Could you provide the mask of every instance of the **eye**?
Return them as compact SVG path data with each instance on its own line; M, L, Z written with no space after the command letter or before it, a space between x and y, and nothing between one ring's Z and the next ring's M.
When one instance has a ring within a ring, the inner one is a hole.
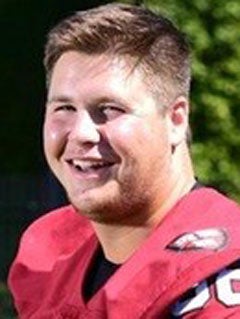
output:
M104 116L106 120L113 120L125 113L125 110L120 106L109 104L104 104L99 106L99 110L103 116Z
M73 105L69 104L61 104L63 105L58 105L54 107L54 112L75 112L76 110L76 109Z

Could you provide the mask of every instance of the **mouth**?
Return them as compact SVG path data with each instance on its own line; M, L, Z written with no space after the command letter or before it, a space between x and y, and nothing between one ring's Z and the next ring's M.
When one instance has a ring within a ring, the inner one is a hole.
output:
M98 160L88 160L70 159L72 160L67 160L67 163L73 168L77 171L83 173L95 173L102 170L107 169L113 166L114 164L115 163L106 161Z

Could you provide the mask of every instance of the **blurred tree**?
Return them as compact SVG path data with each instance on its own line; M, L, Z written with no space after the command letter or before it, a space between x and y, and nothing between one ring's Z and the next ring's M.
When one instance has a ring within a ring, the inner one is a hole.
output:
M133 1L119 1L129 3L137 3L163 13L173 20L188 37L192 50L193 69L192 92L192 113L191 122L193 130L193 139L192 152L198 177L204 182L220 189L240 201L240 132L239 128L240 118L240 95L239 91L240 79L240 4L240 0L200 0L196 1L168 0L161 1L157 0Z

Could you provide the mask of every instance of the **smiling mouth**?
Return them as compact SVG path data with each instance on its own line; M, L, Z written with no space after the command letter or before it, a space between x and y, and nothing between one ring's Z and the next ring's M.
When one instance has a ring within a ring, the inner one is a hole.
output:
M84 173L89 173L96 172L103 169L109 168L114 165L114 163L102 161L91 161L83 160L85 161L74 159L72 160L67 160L68 164L78 171Z

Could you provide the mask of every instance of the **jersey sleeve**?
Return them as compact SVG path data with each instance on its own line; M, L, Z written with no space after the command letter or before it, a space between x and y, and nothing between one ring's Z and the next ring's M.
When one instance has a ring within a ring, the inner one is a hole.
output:
M174 305L171 310L172 318L177 319L204 319L208 318L221 319L235 319L240 318L240 260L225 268L216 274L197 284L185 293Z

